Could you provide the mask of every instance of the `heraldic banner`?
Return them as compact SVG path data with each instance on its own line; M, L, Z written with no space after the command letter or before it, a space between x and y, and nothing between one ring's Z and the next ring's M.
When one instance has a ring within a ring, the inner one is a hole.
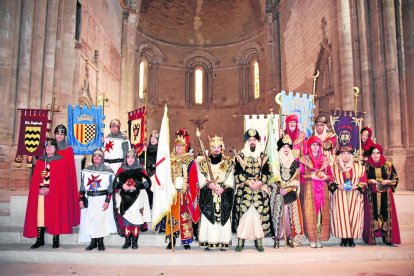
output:
M68 143L72 146L75 155L88 155L98 148L102 147L102 141L104 126L103 122L104 118L102 106L91 106L90 110L87 106L80 107L79 105L74 106L68 105Z
M130 112L128 112L128 134L130 142L139 156L143 150L145 145L146 133L146 110L145 106Z
M23 159L23 155L32 156L40 156L44 154L44 150L43 146L45 142L46 138L46 133L51 130L47 126L49 122L48 115L49 110L39 109L21 109L21 117L19 135L18 145L17 150L15 161L19 165Z
M287 95L285 91L281 91L282 113L285 117L289 115L294 114L298 115L299 119L298 128L306 134L306 137L310 137L313 132L312 128L313 124L313 110L315 107L313 103L313 95L309 94L304 94L289 92ZM282 126L284 126L284 119L282 119Z
M356 113L351 111L340 111L336 110L331 112L331 123L332 127L336 134L338 138L338 146L348 146L354 148L354 155L357 154L360 148L360 127L362 123L362 115L360 112Z

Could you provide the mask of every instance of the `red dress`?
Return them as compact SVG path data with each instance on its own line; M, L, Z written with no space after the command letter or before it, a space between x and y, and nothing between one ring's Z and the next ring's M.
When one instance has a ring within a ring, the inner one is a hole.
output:
M55 155L54 159L50 163L50 171L49 194L44 197L44 224L47 233L55 235L72 233L72 227L75 226L73 219L70 215L74 213L70 210L76 204L78 204L78 198L74 199L70 197L69 188L69 181L67 165L66 161L60 155ZM23 233L24 237L31 238L37 237L37 215L38 209L39 187L43 181L42 172L46 166L46 162L40 159L39 159L36 164L30 185L27 206Z

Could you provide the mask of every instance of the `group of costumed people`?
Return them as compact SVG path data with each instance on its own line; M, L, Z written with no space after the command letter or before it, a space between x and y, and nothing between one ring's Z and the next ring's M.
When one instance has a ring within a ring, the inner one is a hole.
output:
M217 136L209 137L210 156L195 159L191 151L189 134L184 128L176 132L170 159L172 182L177 193L168 212L156 228L158 232L164 232L168 250L175 247L178 237L184 249L191 249L190 244L196 240L202 248L226 250L231 246L233 232L237 237L236 251L243 251L246 240L253 240L257 251L264 252L263 238L272 236L275 248L279 248L282 241L285 246L294 247L308 241L311 248L322 248L331 235L341 239L340 246L355 247L355 239L363 238L368 245L375 245L377 236L387 245L400 244L400 234L393 195L398 183L398 177L393 164L385 159L383 148L372 141L372 130L366 127L361 130L361 158L354 160L354 148L347 146L339 146L336 135L328 129L328 119L319 115L315 120L315 133L308 138L298 127L299 119L294 113L285 118L286 126L277 142L277 171L272 171L268 155L260 151L260 135L256 129L248 129L243 136L244 148L232 157L224 155L225 146L223 137ZM140 232L147 230L147 224L151 222L151 208L158 203L152 199L151 178L155 173L158 139L157 131L151 134L145 155L139 156L120 129L120 121L115 119L110 122L110 134L105 137L104 147L93 152L91 165L82 170L80 188L78 189L73 151L66 139L67 129L62 125L56 126L54 138L48 138L45 145L45 154L36 163L30 186L23 236L37 239L32 248L43 247L45 231L53 236L53 248L59 248L59 234L72 234L72 228L79 225L79 242L90 242L85 250L105 250L104 238L115 232L126 239L121 248L137 249Z

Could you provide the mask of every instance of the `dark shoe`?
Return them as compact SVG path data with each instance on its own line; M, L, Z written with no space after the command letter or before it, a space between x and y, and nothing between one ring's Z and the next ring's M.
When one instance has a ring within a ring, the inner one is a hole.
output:
M275 240L274 243L274 248L279 248L280 247L279 240Z
M382 239L383 243L390 246L394 244L391 242L387 242L385 237L383 235Z
M294 244L292 240L290 239L292 238L288 238L287 241L287 246L292 247L290 248L294 248Z
M262 243L262 239L258 239L254 241L256 249L260 252L264 252L263 244Z
M351 238L352 239L348 239L348 246L351 247L355 247L355 244L353 239Z
M92 249L97 248L97 240L96 238L92 238L91 241L90 245L84 249L88 250L86 251L94 250Z
M38 233L36 234L38 234L36 242L30 247L33 249L35 249L41 246L44 246L44 238L45 228L43 227L38 227L37 229Z
M133 237L132 240L131 248L134 249L138 249L138 235L137 237Z
M209 247L207 247L203 250L207 251L211 251Z
M148 225L146 222L140 226L140 230L141 232L145 232L148 231Z
M188 244L184 244L183 246L185 250L190 250L191 248L192 247Z
M240 239L239 237L238 242L238 244L235 249L235 251L240 252L243 250L244 246L245 239L244 241L244 239Z
M172 249L171 240L171 238L166 248L167 250L171 250ZM176 243L176 239L173 235L173 245L175 248Z
M99 251L103 251L105 250L104 241L103 243L104 238L102 237L100 238L98 238L97 247L98 245L98 249Z
M131 246L131 242L132 238L129 236L127 237L125 237L125 242L121 248L124 249L126 249L130 247Z
M53 244L52 248L59 248L60 244L59 243L59 235L53 235Z
M347 245L347 239L342 238L341 241L340 246L342 247L346 247Z

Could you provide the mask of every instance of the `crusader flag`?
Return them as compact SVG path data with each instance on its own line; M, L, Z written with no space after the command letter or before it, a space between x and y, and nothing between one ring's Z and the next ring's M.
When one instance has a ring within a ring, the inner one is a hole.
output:
M282 105L282 114L286 116L293 114L298 115L299 119L298 128L305 133L307 138L311 136L313 132L312 128L313 124L313 110L315 107L313 103L313 95L308 94L304 94L289 92L287 95L285 91L281 91L282 95L281 97ZM282 123L284 127L284 120L283 118Z
M360 147L360 127L362 123L362 114L359 112L357 113L349 111L340 111L336 110L331 112L331 125L337 136L338 142L338 146L351 146L354 150L353 155L357 155Z
M102 146L102 140L104 127L103 122L104 117L102 107L100 106L91 106L90 110L87 106L80 107L78 104L73 108L70 104L68 107L68 143L72 146L75 155L88 155L93 153L93 151Z
M17 166L20 166L23 159L23 155L32 156L40 156L44 154L44 150L43 146L45 142L46 138L46 133L51 130L46 126L49 122L48 115L49 110L39 109L22 109L21 114L19 137L17 151L15 161Z
M145 106L130 112L128 112L128 135L131 143L132 144L138 156L141 154L145 145L146 133L146 110Z

